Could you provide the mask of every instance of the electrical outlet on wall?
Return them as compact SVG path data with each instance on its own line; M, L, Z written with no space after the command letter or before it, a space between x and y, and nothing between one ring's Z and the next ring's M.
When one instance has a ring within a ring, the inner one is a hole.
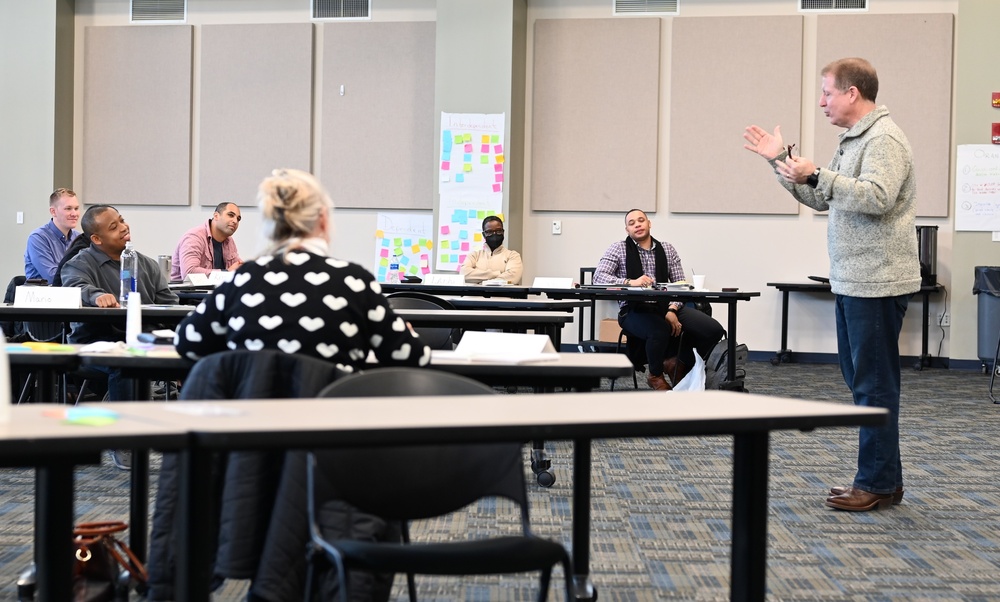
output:
M556 235L560 235L562 231L561 220L553 220L552 223L552 234Z
M944 311L946 312L939 312L937 315L937 324L942 327L950 327L950 312Z

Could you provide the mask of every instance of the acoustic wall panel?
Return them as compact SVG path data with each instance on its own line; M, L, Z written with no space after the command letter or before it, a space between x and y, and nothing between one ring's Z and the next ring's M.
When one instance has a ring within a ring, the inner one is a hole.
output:
M257 185L275 168L282 166L311 171L312 78L313 25L297 24L207 25L201 27L201 59L199 120L198 203L210 207L224 201L246 206L254 204Z
M864 15L824 15L819 17L817 37L816 89L820 87L820 70L831 61L846 57L862 57L871 62L878 72L880 88L875 103L887 106L893 119L905 133L913 149L917 186L917 214L924 217L947 217L949 212L951 139L951 108L954 16L950 14ZM822 111L818 111L816 121L816 163L825 167L838 144L838 135L845 130L830 125Z
M635 207L651 210L656 208L657 155L660 73L660 19L654 18L619 19L541 20L535 21L532 113L531 204L534 210L623 212Z
M186 205L190 203L192 27L187 25L146 27L86 27L84 49L82 198L87 204L108 203L118 205Z
M435 24L431 22L367 22L323 24L323 45L321 127L319 172L337 207L431 209L434 205L433 191L435 134L434 98L435 88Z
M799 204L775 182L773 172L762 158L743 149L742 133L747 125L756 124L770 131L779 124L786 143L798 143L800 139L803 41L801 16L775 16L771 17L722 17L673 19L671 71L669 190L668 205L671 212L749 214L798 214ZM766 43L757 43L750 32L766 32Z

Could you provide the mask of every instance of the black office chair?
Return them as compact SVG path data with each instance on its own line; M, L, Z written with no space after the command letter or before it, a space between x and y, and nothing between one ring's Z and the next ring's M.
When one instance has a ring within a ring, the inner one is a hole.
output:
M416 601L413 573L444 575L493 574L541 571L539 600L546 600L552 567L558 563L564 568L566 601L571 600L571 569L568 555L563 545L531 535L521 447L518 443L479 444L429 445L342 451L315 451L309 454L307 480L311 540L306 600L310 600L316 575L315 561L325 557L336 569L336 583L329 583L320 599L331 599L335 587L344 602L348 599L349 570L386 573L407 572L410 600ZM410 544L405 521L445 515L465 507L479 499L494 496L507 497L518 504L521 515L520 535L453 542ZM329 385L319 396L342 397L438 395L491 395L493 389L465 377L428 369L384 368L348 376ZM330 503L346 503L360 510L390 520L403 522L402 543L383 543L350 539L327 540L320 522Z
M430 294L413 291L402 291L387 295L386 298L390 306L394 309L434 309L451 310L455 308L450 302ZM426 327L415 327L414 329L423 341L432 349L452 350L460 335L459 329Z

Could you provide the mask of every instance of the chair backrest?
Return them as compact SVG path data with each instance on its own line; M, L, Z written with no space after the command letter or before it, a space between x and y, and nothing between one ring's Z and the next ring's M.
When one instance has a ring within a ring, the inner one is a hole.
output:
M393 309L426 309L437 310L456 309L450 302L430 294L413 291L402 291L385 296L389 304ZM415 330L425 344L434 349L452 349L456 338L453 329L445 328L415 327Z
M521 447L519 443L420 445L345 451L327 450L314 452L313 460L317 502L333 498L342 499L359 509L388 519L405 520L434 517L457 510L482 497L501 496L514 500L522 507L522 525L527 528L527 503ZM495 391L481 383L461 376L429 369L407 368L380 368L348 376L333 383L320 392L320 397L358 397L436 395L492 395Z
M309 356L267 349L258 351L240 350L219 352L205 357L196 363L185 380L181 395L183 400L215 399L312 397L331 382L346 373L330 362Z

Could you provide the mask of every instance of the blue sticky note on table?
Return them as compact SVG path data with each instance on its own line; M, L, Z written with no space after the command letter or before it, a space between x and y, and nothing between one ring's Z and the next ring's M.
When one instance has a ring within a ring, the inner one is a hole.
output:
M460 173L455 175L455 182L460 183L464 182L464 174Z

